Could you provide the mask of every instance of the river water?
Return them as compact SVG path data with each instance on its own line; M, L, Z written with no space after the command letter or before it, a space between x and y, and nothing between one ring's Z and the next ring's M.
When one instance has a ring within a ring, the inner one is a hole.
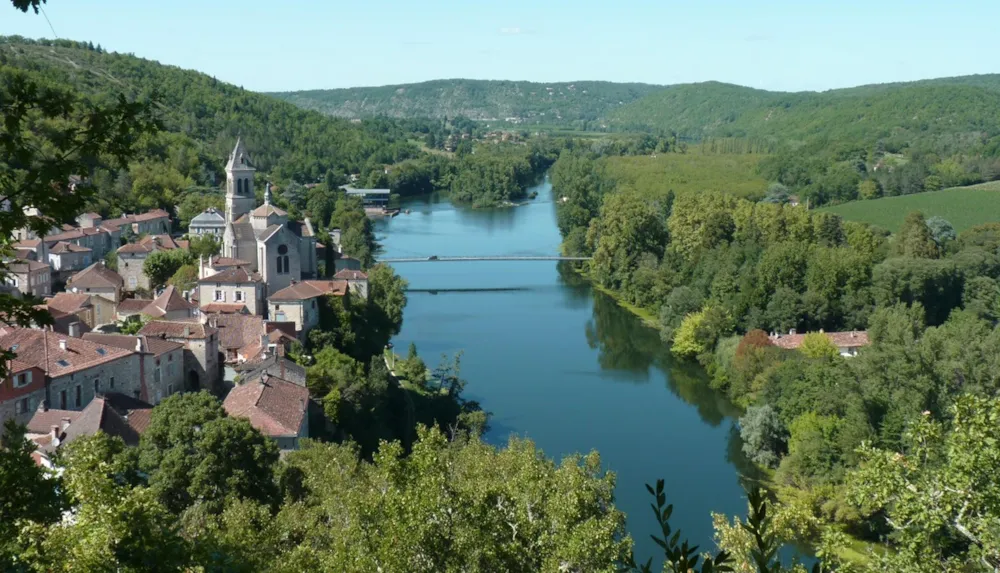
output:
M411 285L402 330L393 342L400 353L413 341L429 366L436 366L440 355L463 350L462 375L469 382L464 394L493 414L488 440L501 446L512 433L529 437L554 460L575 452L600 451L603 465L617 474L616 505L627 514L638 561L656 553L648 534L657 531L644 485L663 477L669 502L675 504L672 525L703 549L713 547L710 512L744 515L746 504L739 477L753 471L742 456L734 427L737 411L720 395L707 388L702 370L676 364L655 331L557 262L488 262L403 262L394 267ZM536 187L538 198L523 207L493 210L456 208L443 198L430 197L403 203L412 212L375 224L384 258L475 255L557 255L560 242L551 187L547 180Z

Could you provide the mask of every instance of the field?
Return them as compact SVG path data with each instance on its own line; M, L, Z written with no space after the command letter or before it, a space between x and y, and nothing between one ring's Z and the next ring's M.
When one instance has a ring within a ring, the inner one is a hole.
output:
M621 183L629 184L642 192L660 194L672 190L677 193L712 191L722 191L741 196L755 195L763 196L767 187L767 181L757 174L755 168L762 155L754 154L714 154L704 153L696 146L692 146L687 153L660 153L650 156L613 157L606 159L608 174Z
M939 191L864 201L857 201L820 209L829 212L835 213L847 220L866 222L893 231L898 230L908 212L921 211L926 217L940 216L949 221L959 232L970 227L988 222L1000 221L1000 180L973 186L947 189Z

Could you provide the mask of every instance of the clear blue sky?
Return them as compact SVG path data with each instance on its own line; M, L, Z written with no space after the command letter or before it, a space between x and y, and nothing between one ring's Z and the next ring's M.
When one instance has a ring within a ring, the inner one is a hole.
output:
M103 47L203 72L252 90L274 91L393 84L443 78L514 79L538 81L609 80L666 84L716 80L775 90L819 90L863 84L1000 71L998 31L1000 0L741 0L647 0L453 0L281 0L52 0L44 9L59 37L100 43ZM0 34L53 37L43 15L22 15L3 0L0 4Z

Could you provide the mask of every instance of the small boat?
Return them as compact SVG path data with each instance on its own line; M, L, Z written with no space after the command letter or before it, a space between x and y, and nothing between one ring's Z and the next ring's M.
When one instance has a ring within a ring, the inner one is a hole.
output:
M407 209L403 212L408 215L411 212L410 209Z

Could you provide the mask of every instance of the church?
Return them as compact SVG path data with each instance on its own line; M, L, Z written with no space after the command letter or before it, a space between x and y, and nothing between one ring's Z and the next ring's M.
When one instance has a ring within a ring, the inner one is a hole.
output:
M225 167L227 177L226 186L225 223L223 234L222 257L245 261L250 270L257 272L267 286L269 292L276 292L291 285L295 281L316 277L317 271L316 237L311 223L307 217L304 221L290 221L285 211L271 204L270 182L266 185L263 205L256 206L253 178L255 171L242 141L239 137Z

